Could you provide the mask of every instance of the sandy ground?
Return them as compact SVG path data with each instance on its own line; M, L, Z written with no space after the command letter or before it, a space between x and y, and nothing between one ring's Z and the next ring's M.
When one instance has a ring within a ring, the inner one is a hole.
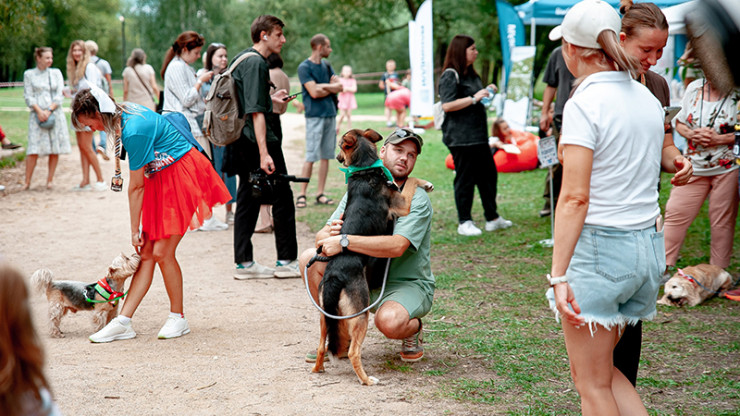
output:
M378 377L382 383L373 387L360 386L348 360L328 363L326 374L312 374L303 356L318 343L318 312L312 307L300 279L241 281L233 280L233 234L232 230L217 232L189 232L179 246L178 257L184 276L185 311L192 333L175 340L155 339L168 314L168 299L159 273L132 321L138 337L108 344L92 344L86 339L93 331L90 313L69 314L62 322L63 339L48 338L45 296L35 293L31 300L35 323L46 351L47 374L60 409L66 415L349 415L401 414L405 415L478 414L474 408L434 396L437 389L420 378L428 359L414 365L420 370L407 373L389 370L389 366L402 364L396 355L401 341L387 340L372 326L363 348L363 363L368 374ZM75 146L73 153L61 157L52 192L44 188L47 171L45 157L38 162L31 191L19 192L23 166L0 171L0 182L9 188L0 198L2 216L0 256L16 265L28 276L40 267L50 268L59 279L95 282L118 253L131 253L127 193L101 192L76 193L69 190L80 181L79 155ZM299 175L302 162L304 116L287 113L283 119L286 141L284 146L290 173ZM266 265L275 263L274 235L256 235L253 239L256 248L255 259ZM298 224L299 251L313 246L313 236L304 224ZM113 161L101 163L107 182L113 171ZM217 215L223 219L224 208L217 208Z

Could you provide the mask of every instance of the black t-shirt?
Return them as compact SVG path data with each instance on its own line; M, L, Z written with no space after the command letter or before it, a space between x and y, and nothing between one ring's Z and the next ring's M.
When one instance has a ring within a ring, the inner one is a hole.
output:
M242 131L242 137L256 143L256 138L252 118L252 113L264 113L266 116L272 112L272 100L270 94L270 83L269 70L267 64L266 59L253 48L250 48L238 54L234 59L235 60L244 53L252 52L256 52L258 55L251 56L242 61L235 69L232 74L238 93L239 91L240 108L246 116L244 129ZM266 132L266 141L279 141L268 122Z
M562 56L562 47L558 46L551 54L543 76L543 81L549 86L557 89L554 116L562 116L564 106L569 97L575 77L571 74L566 65Z
M479 102L457 111L446 112L444 122L442 126L443 142L449 147L477 145L488 142L487 116L485 107ZM474 74L459 75L459 83L454 71L444 71L439 80L439 93L442 103L447 103L465 97L470 97L483 88L481 79Z

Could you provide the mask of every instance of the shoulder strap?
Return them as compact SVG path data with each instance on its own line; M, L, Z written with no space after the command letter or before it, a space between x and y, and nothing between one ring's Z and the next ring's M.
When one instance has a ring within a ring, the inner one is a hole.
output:
M150 89L148 85L145 83L136 70L134 66L131 67L131 68L136 75L139 80L145 88L149 94L153 97L153 93Z
M452 71L454 73L457 83L459 83L459 76L455 69L453 68L448 68L444 70L443 73L448 71Z
M229 68L227 72L229 75L235 70L238 65L248 57L258 55L258 53L256 52L248 52L243 54L235 61L232 64Z

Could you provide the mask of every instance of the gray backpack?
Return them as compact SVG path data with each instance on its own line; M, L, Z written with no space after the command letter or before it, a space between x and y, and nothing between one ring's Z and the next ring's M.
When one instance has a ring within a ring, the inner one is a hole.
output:
M206 105L203 122L203 128L206 136L210 142L217 146L225 146L239 139L245 123L244 117L239 117L239 109L238 92L231 74L242 61L251 56L258 55L255 51L243 54L224 72L215 76L210 89L205 99Z

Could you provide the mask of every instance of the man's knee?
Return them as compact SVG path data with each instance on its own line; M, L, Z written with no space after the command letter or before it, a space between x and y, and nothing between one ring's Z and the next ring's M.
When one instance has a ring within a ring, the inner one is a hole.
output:
M389 338L398 338L398 334L410 320L409 314L403 306L397 302L393 301L386 301L377 312L374 319L375 324L379 331Z

